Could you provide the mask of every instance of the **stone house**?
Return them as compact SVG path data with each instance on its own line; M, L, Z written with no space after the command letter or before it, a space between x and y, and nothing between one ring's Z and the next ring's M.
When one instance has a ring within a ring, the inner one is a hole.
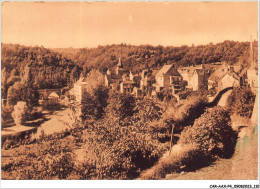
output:
M231 87L236 87L240 86L240 79L239 75L234 72L226 72L217 82L217 90L220 91L226 88Z
M73 90L72 91L76 101L80 102L80 104L83 98L83 96L86 90L87 85L86 78L82 77L74 84Z
M140 81L140 88L145 96L147 94L151 95L152 90L154 82L155 84L156 82L156 78L155 80L156 74L160 71L158 70L150 70L146 69L142 71Z
M209 76L208 81L208 89L212 89L214 88L218 90L218 91L227 87L236 86L241 86L243 82L243 77L244 73L242 68L241 65L228 65L225 63L224 63L221 65ZM226 78L226 82L225 80Z
M186 88L195 91L203 88L207 89L208 83L208 79L210 74L210 70L206 69L201 63L201 65L186 67L180 67L178 68L178 72L182 75L183 79L183 80L187 82L187 84Z
M190 88L194 91L201 89L207 89L208 85L209 71L207 70L197 69L196 68L193 72L191 79L188 83L189 88Z
M105 85L111 89L116 92L120 92L125 90L121 89L121 86L125 87L129 85L125 83L121 85L122 82L129 81L133 80L134 78L134 77L130 70L130 72L125 70L122 63L121 58L119 58L118 63L114 71L112 71L109 69L108 69L106 74L105 75Z
M181 82L183 81L183 77L181 75L174 66L175 65L164 65L159 71L156 75L155 78L156 82L154 86L155 86L156 93L157 92L159 92L163 90L164 89L169 89L176 88L176 89L181 87Z
M137 84L133 81L127 80L128 81L124 81L120 83L120 92L123 93L132 93L134 88L136 85Z

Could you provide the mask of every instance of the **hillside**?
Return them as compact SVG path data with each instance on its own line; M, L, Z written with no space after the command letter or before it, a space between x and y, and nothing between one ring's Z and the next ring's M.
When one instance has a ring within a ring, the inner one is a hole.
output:
M250 42L245 42L226 41L216 44L201 45L195 46L184 46L178 47L168 46L166 47L160 46L142 45L138 46L122 44L115 45L99 46L96 48L87 48L75 49L71 48L57 49L52 49L63 54L81 67L85 67L90 68L95 67L103 71L116 65L119 57L121 57L124 65L126 69L131 69L134 73L145 68L159 68L166 63L176 63L183 66L191 65L204 64L226 61L231 65L240 61L246 66L248 65L249 49ZM257 54L257 43L255 40L254 47L255 54Z
M129 69L134 73L140 72L146 68L160 68L165 64L175 63L179 66L184 66L202 64L207 64L225 61L231 65L240 61L246 67L250 67L249 56L250 42L245 42L225 41L221 43L195 46L185 46L177 47L169 46L165 47L161 46L141 45L138 46L122 44L115 45L99 46L96 48L83 48L79 49L73 48L63 48L49 49L42 47L29 47L21 45L5 44L1 44L2 56L1 55L2 81L2 96L6 98L8 88L23 77L25 67L29 65L34 86L38 88L58 88L73 84L79 77L82 71L84 76L91 68L96 68L104 73L107 69L116 65L120 56L126 70ZM255 40L254 45L254 54L257 58L257 43Z
M77 79L80 73L80 68L74 64L74 62L63 55L59 53L50 50L43 47L28 47L20 45L6 44L1 44L1 59L2 81L1 79L2 87L2 97L6 99L7 92L9 87L13 85L15 82L20 80L24 75L24 71L26 66L30 66L30 73L32 76L32 81L35 87L40 88L58 88L67 85L67 83L72 82Z

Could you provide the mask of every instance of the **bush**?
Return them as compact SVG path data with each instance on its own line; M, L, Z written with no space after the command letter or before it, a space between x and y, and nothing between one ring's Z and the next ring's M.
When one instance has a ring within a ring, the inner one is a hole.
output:
M123 127L113 120L106 120L106 122L102 122L96 123L92 126L89 126L82 136L83 140L85 144L86 157L85 162L78 167L89 167L91 171L86 171L81 174L81 178L84 179L88 178L95 179L132 179L138 176L141 170L151 167L158 159L162 151L165 150L157 141L152 139L147 133L140 131L137 127L131 126Z
M158 103L156 103L154 99L146 98L145 98L136 102L136 105L133 110L135 112L134 117L135 120L137 121L146 122L150 122L159 120L161 118L163 111L162 113L162 109Z
M97 119L101 118L104 114L105 110L106 105L107 107L108 92L108 88L103 86L100 86L94 90L94 94L93 96L85 91L84 96L82 102L82 107L81 109L83 121L84 120L93 118Z
M125 94L119 93L119 94L111 92L109 96L108 102L108 106L106 108L106 115L109 117L115 117L121 119L123 119L134 114L134 109L136 105L136 101L135 97L130 94Z
M153 167L144 171L140 174L140 178L144 180L156 179L160 179L164 178L167 174L174 172L178 173L184 170L185 170L186 166L185 164L189 161L191 162L193 157L195 157L195 155L198 150L196 146L188 145L175 145L172 147L172 151L170 155L169 152L168 152L163 155Z
M26 119L29 120L35 120L41 118L43 115L41 111L37 110L37 108L33 108L33 109L28 111L28 114Z
M236 142L237 137L237 133L233 130L230 124L231 123L229 115L227 111L220 107L214 107L216 108L209 109L198 119L195 121L193 126L185 128L181 134L178 144L174 145L171 150L171 153L167 152L152 168L144 171L140 176L141 179L159 179L165 177L167 173L171 173L174 172L179 173L183 171L193 171L199 168L209 165L218 157L222 157L229 158L233 154Z
M206 155L224 157L228 158L232 156L233 154L237 138L237 133L232 129L230 116L228 112L219 106L218 106L211 109L207 109L207 110L200 118L195 121L193 126L185 128L181 134L180 138L178 143L183 144L194 144Z
M192 125L197 118L201 116L202 113L204 113L206 106L207 102L205 96L195 94L190 96L186 99L181 101L181 105L169 107L163 115L162 118L159 123L158 122L159 127L164 128L170 131L173 124L175 125L174 129L174 133L180 133L183 129L185 126Z
M26 102L19 101L14 107L14 111L12 112L12 116L14 120L16 125L21 125L26 119L26 117L28 113L28 108L26 104Z
M6 106L8 105L4 106L2 104L1 109L1 129L2 129L7 126L7 122L13 120L12 115L12 107L10 106Z
M17 148L14 152L15 159L8 163L2 164L2 178L7 179L30 180L49 179L47 180L54 179L66 179L72 173L74 166L74 155L71 148L73 144L69 141L65 140L60 141L58 140L49 141L40 143L36 143L30 147L26 146L21 146Z
M244 117L251 117L254 105L255 97L254 93L252 92L250 88L246 87L241 87L243 88L234 88L227 100L227 106L229 110L230 110L232 114L237 114Z

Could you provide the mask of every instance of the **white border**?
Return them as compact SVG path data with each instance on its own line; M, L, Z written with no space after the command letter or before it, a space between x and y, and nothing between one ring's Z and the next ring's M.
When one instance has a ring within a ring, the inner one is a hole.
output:
M0 188L202 188L209 188L213 185L232 185L234 188L234 185L253 185L259 185L259 180L111 180L66 180L5 180L0 180ZM73 1L71 0L43 0L46 1ZM207 0L210 1L233 1L231 0ZM257 1L259 0L233 0L236 1ZM196 0L174 0L177 1L198 1ZM258 179L259 179L259 161L258 162ZM14 1L30 1L28 0L11 0ZM258 20L259 18L259 2L258 3ZM89 1L104 1L102 0L86 0ZM149 0L152 1L166 1L164 0ZM259 59L259 54L260 50L258 49L258 61ZM108 1L118 1L116 0L105 0ZM258 142L259 140L259 131L258 133ZM258 153L260 148L258 144ZM145 1L143 0L134 0L137 1ZM258 39L258 47L260 43ZM122 1L129 1L127 0L119 0ZM258 33L259 31L259 24L258 26ZM40 0L33 0L36 1L42 1ZM257 158L259 159L259 154ZM260 78L257 79L260 81ZM5 1L1 1L1 3ZM1 7L0 12L1 14ZM1 41L1 34L0 39ZM0 27L1 30L1 24Z

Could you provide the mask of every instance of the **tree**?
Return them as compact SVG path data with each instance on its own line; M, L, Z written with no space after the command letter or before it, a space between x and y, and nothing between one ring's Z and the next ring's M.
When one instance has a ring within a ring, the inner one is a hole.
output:
M81 107L82 117L84 119L91 118L95 117L94 118L98 119L102 117L103 116L105 107L107 106L108 92L109 91L107 87L103 86L99 86L98 88L94 89L94 93L95 94L91 95L87 92L84 93L82 101L82 109Z
M28 108L26 104L26 102L19 101L14 107L14 111L12 112L12 116L14 120L16 125L18 126L22 124L23 124L26 119Z
M253 109L254 105L255 97L254 93L252 92L250 88L246 87L241 87L243 88L237 88L233 89L227 100L227 106L231 113L234 113L244 117L250 117L252 114Z
M193 126L188 127L184 129L178 142L182 144L193 144L197 146L205 155L215 156L216 155L222 157L229 157L233 154L236 143L237 137L237 133L232 129L231 125L231 121L229 113L221 107L218 106L211 109L207 109L205 113L199 118L194 122Z
M7 74L5 68L1 70L1 92L2 98L6 98L7 96Z
M82 110L82 118L85 119L92 117L97 118L95 119L101 118L104 113L104 110L107 105L108 93L108 88L104 86L104 77L102 73L101 73L97 70L91 70L87 75L85 79L87 84L86 89L83 95L82 103L82 107L81 112Z
M93 96L96 90L97 88L98 90L99 86L103 86L105 83L104 79L104 75L99 71L95 69L93 69L87 74L86 81L87 84L86 91L87 92L92 96Z
M29 107L30 105L30 107L38 104L38 94L39 96L37 89L33 87L30 87L26 86L24 82L20 81L17 81L13 86L9 87L7 97L7 102L9 105L13 105L17 104L18 101L22 101L26 102Z
M130 94L123 94L121 93L117 94L112 92L109 97L107 109L106 107L106 115L110 117L116 117L120 119L123 119L134 114L134 110L136 103L136 99Z

